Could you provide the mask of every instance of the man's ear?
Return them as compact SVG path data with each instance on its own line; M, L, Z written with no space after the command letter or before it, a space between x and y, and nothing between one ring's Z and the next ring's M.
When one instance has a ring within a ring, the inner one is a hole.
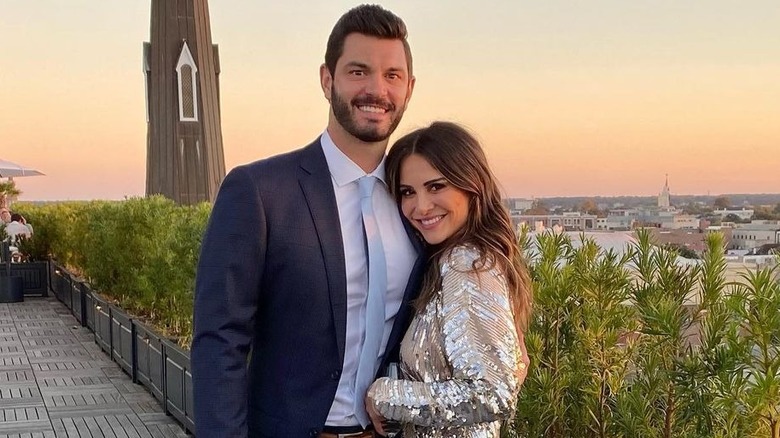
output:
M408 105L409 100L410 100L413 93L414 87L416 83L416 77L412 76L409 81L408 88L408 90L406 98L405 105Z
M329 70L325 64L320 65L320 81L324 96L330 102L331 98L331 94L333 78Z

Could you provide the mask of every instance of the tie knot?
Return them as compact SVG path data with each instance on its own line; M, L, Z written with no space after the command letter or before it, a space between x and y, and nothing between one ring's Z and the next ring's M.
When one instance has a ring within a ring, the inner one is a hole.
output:
M368 198L372 196L374 185L374 183L376 180L375 176L367 175L358 179L360 194L361 198Z

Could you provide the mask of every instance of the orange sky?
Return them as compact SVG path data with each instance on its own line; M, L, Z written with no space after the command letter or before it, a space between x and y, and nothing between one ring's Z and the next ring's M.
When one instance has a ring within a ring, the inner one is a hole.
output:
M780 193L780 1L758 0L746 3L723 0L628 2L617 0L587 2L495 0L491 2L395 0L382 3L406 20L415 59L416 90L398 134L439 119L459 121L477 133L508 196L653 195L659 192L668 172L672 194ZM113 199L144 194L146 133L141 48L149 33L149 1L128 2L39 0L31 1L0 0L0 40L4 41L0 63L0 157L42 170L47 176L17 180L25 200ZM305 145L321 132L327 120L327 106L319 88L318 73L328 33L339 15L356 3L342 1L267 2L236 0L210 3L213 40L220 46L223 135L227 168Z

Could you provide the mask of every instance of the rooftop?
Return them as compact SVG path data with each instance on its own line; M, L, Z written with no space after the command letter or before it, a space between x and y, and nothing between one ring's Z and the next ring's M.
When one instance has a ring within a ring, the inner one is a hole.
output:
M127 375L99 349L91 332L80 325L63 304L53 298L27 298L22 303L0 304L0 401L0 437L16 436L45 437L183 437L188 436L175 420L165 414L158 402L142 387L133 383Z

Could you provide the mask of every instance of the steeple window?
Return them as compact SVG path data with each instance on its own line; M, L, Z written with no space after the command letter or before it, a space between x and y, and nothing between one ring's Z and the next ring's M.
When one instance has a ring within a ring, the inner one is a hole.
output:
M194 60L185 40L183 45L176 68L178 79L178 92L179 116L181 121L198 121L197 90L197 82L196 80L197 68Z

